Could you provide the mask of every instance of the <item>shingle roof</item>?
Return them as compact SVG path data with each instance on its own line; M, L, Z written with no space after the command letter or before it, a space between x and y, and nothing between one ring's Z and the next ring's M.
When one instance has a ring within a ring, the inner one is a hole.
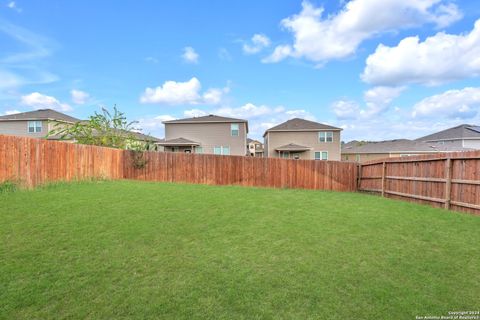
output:
M162 123L166 124L187 123L241 123L245 123L246 125L246 131L248 134L248 121L243 119L232 118L219 116L210 114L210 115L198 117L179 119L175 120L163 121Z
M183 145L189 145L187 146L195 145L199 145L199 143L182 137L178 138L177 138L166 140L162 140L156 144L168 146Z
M452 139L475 138L480 138L480 126L465 124L463 124L458 126L441 131L432 134L416 139L416 141L429 141L446 140Z
M294 118L280 124L271 128L266 130L265 134L272 131L304 131L325 130L343 130L340 128L336 127L316 122L298 118Z
M236 122L248 122L246 121L248 120L225 117L214 115L209 115L205 116L198 117L179 119L175 120L163 121L163 123L168 123L166 124L173 123L203 123L218 122L223 123L223 122L227 123Z
M374 142L352 142L342 145L342 153L346 154L367 153L398 153L421 152L437 152L460 151L472 150L473 149L458 147L448 143L445 144L431 143L420 141L416 141L404 139L397 139L399 140L394 140Z
M288 143L290 144L285 145L275 148L275 150L280 151L306 151L312 149L309 147L300 145L292 143Z
M76 122L81 120L70 116L56 111L51 109L40 109L34 111L19 113L4 116L0 116L0 121L26 120L53 120L69 122Z

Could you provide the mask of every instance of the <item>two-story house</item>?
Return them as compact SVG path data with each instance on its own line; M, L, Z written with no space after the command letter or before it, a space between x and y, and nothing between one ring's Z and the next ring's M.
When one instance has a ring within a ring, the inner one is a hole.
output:
M40 109L34 111L19 113L8 115L0 116L0 134L41 138L45 137L52 129L57 128L62 125L68 125L80 121L80 120L70 116L51 109Z
M163 122L165 126L165 139L157 144L164 147L164 151L169 152L203 153L207 154L226 155L237 155L246 156L246 150L248 127L248 121L241 119L237 119L212 115L197 117L166 121Z
M269 129L264 134L264 142L265 156L270 157L297 159L324 160L341 160L341 128L331 126L320 123L302 119L294 118Z
M62 138L58 135L53 134L47 135L53 130L57 131L63 129L64 126L68 126L83 120L81 120L51 109L41 109L33 111L0 116L0 134L31 137L34 138L46 138L50 140L57 140ZM137 132L132 131L130 134L135 141L141 141L156 142L160 140L157 138ZM68 138L63 138L63 140L74 142Z
M254 157L262 157L264 156L264 152L263 143L260 142L260 141L247 138L247 155Z

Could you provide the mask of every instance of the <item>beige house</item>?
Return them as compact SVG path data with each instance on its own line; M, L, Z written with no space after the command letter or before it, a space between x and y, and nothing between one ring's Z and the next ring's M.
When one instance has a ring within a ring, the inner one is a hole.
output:
M53 129L63 124L67 125L72 124L80 120L62 113L49 109L41 109L33 111L2 116L0 116L0 134L31 137L43 138Z
M163 122L165 126L165 139L157 144L164 147L165 152L175 152L198 153L225 155L238 155L245 156L247 143L248 123L246 120L230 118L213 115L167 121Z
M303 119L296 118L287 121L269 129L264 133L265 156L270 157L297 159L324 160L340 160L341 140L341 129L339 128Z
M41 109L33 111L13 114L10 115L0 116L0 134L40 138L45 138L50 131L55 130L63 129L63 126L71 125L82 120L70 116L51 109ZM130 132L133 138L137 142L142 142L146 141L151 142L161 141L154 137L137 132ZM61 138L59 135L51 135L46 138L51 140L57 140Z
M453 148L463 148L480 149L480 126L476 125L463 124L458 126L454 127L441 131L416 139L416 141L421 141L425 142L438 144L449 145Z
M466 151L473 150L470 148L466 148L454 144L446 143L435 143L420 141L416 141L404 139L395 140L372 142L352 141L343 145L342 148L342 160L347 161L365 162L365 161L396 157L401 157L448 152Z
M260 142L260 141L247 138L247 155L254 157L263 157L264 155L264 148L263 143Z

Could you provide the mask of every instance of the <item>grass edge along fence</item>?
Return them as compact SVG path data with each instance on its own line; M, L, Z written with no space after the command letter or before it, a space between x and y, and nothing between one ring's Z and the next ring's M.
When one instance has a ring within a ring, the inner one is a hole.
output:
M143 152L144 166L139 167L135 165L135 158L139 155L132 151L46 140L34 138L0 135L0 183L7 181L18 183L22 187L30 188L50 182L95 179L127 179L151 181L178 182L218 185L236 185L281 188L296 188L341 191L356 191L357 168L355 163L332 161L294 160L232 156L225 156L156 152Z
M446 153L374 160L359 164L357 187L359 191L373 192L385 197L400 199L434 206L457 211L464 211L480 215L480 151L469 151L465 152Z

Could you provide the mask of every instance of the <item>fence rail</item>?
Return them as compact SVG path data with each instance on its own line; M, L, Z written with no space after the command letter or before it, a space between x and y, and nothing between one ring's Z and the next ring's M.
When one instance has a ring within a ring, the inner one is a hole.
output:
M480 214L480 151L411 157L367 162L360 165L350 162L299 160L172 153L143 152L146 165L141 168L134 168L134 153L129 151L30 138L0 135L0 183L9 180L19 183L26 187L32 187L51 181L66 181L93 178L120 179L129 179L153 181L198 183L216 185L236 185L281 188L297 188L340 191L366 191L378 193L382 196L412 201L450 209Z
M18 182L27 187L32 187L46 182L63 180L68 181L90 178L129 179L156 181L197 183L219 185L237 185L282 188L298 188L341 191L356 191L356 165L352 163L329 161L297 160L262 158L171 153L145 152L144 157L146 164L144 168L135 168L133 160L134 153L129 151L38 139L0 135L0 183L7 180Z
M443 208L480 214L480 151L453 153L411 157L370 161L359 165L359 172L357 185L359 191L375 192L383 196L424 203Z

